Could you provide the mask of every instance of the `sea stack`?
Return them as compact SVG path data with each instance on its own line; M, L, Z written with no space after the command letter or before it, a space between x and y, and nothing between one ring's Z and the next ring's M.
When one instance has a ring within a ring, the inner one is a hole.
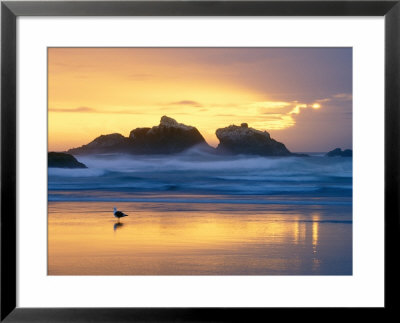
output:
M352 157L352 150L349 149L343 150L341 148L337 148L331 151L326 154L327 157Z
M241 154L267 156L290 156L297 155L291 153L285 146L285 145L271 138L269 132L249 128L247 123L242 123L241 126L231 125L224 128L220 128L216 130L216 135L220 142L217 148L219 152L231 154Z
M66 152L76 155L85 154L90 154L113 153L126 152L130 150L130 140L122 135L118 133L112 133L114 134L103 135L99 136L89 143L80 147L71 149Z
M179 123L175 120L163 115L158 126L137 128L131 131L129 137L125 137L118 133L100 136L88 144L77 148L70 149L67 153L76 154L122 153L135 154L170 154L179 153L196 146L205 147L209 147L204 138L195 127Z
M87 166L82 163L78 162L76 158L73 156L69 154L57 152L49 152L48 155L48 167L51 168L87 168Z
M151 128L137 128L131 131L129 137L133 143L134 150L136 153L157 154L169 154L178 153L198 145L203 145L208 146L204 138L195 127L179 123L175 120L167 116L163 116L160 121L160 124Z

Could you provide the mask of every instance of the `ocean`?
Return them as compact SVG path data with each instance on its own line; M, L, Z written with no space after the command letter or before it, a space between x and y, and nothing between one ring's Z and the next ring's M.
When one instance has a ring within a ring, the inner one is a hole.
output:
M49 260L48 273L55 275L352 275L352 158L324 157L323 153L310 154L310 157L291 157L229 156L209 154L198 150L191 150L181 154L164 156L156 155L143 156L110 154L76 157L79 161L87 165L87 169L48 168ZM113 206L129 215L119 222L113 216Z

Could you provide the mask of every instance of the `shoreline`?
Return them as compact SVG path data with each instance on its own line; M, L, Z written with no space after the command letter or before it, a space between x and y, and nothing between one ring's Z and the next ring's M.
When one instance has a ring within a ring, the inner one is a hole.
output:
M351 206L307 206L301 205L295 208L279 205L271 205L267 209L261 205L213 204L143 203L72 202L50 202L48 222L49 275L352 275L352 223ZM112 214L112 209L115 205L127 215L119 224Z

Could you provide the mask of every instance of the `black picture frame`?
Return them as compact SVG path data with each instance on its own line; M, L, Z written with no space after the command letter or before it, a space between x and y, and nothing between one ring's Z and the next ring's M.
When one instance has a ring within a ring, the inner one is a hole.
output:
M309 311L316 309L284 308L133 308L22 308L16 307L17 292L16 277L16 194L17 184L16 164L17 160L16 151L16 36L16 19L20 16L384 16L385 22L385 308L363 309L370 318L377 317L383 320L381 315L396 311L398 300L399 276L396 263L398 255L400 223L399 212L399 163L400 151L399 147L400 73L400 1L318 1L77 1L49 1L43 2L5 1L1 3L1 206L1 322L155 322L167 322L238 321L245 322L250 321L267 320L266 312L280 315L280 319L284 319L287 313L297 312L301 315L310 315ZM325 308L318 311L325 310L331 319L344 313L337 314L337 309ZM350 309L342 309L349 313Z

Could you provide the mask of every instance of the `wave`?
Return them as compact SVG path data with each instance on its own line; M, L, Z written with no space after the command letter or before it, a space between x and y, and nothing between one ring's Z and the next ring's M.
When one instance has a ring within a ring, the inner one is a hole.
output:
M333 158L323 157L268 157L241 155L235 156L224 156L206 153L201 153L191 154L190 151L177 155L170 156L160 155L143 156L131 155L113 155L109 154L105 155L85 156L79 157L79 160L85 164L90 168L99 169L106 169L110 171L123 172L160 171L186 170L209 171L252 171L256 170L258 171L284 175L297 174L306 174L315 172L349 177L352 177L352 165L351 158L343 158L339 160Z
M98 177L104 175L107 171L103 169L81 168L72 169L62 168L49 168L48 170L48 174L49 178L56 177Z
M66 202L71 201L100 202L131 202L154 203L165 203L172 204L176 203L201 204L234 204L243 205L247 204L254 205L329 205L337 205L348 206L352 204L350 200L344 200L340 201L334 200L296 199L292 200L288 199L273 199L269 200L261 199L242 199L220 198L185 197L179 198L171 198L163 197L165 198L149 197L149 196L138 198L131 197L101 196L102 197L95 196L75 195L74 193L63 195L64 194L59 195L53 192L53 194L49 194L49 202L59 201Z
M284 194L326 196L352 196L352 158L308 157L292 157L226 156L213 155L203 151L196 150L178 155L168 156L162 156L102 155L78 157L79 161L87 165L88 169L62 169L50 168L48 175L49 191L82 191L89 190L101 192L128 192L132 193L149 192L172 192L206 194L261 195L275 195ZM50 193L49 198L55 198Z

